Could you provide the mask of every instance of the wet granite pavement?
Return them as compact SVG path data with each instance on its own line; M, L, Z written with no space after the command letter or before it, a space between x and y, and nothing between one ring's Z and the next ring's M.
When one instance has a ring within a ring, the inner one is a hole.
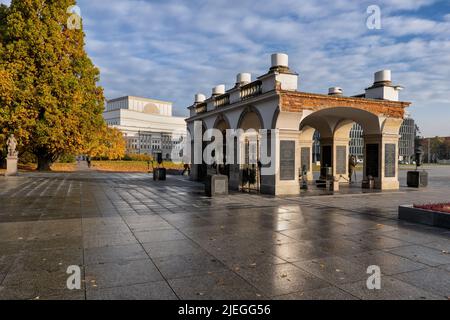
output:
M393 192L364 194L344 191L340 194L323 196L305 194L300 197L276 197L239 193L213 199L203 196L202 185L188 181L180 176L170 176L166 182L154 182L147 174L100 173L86 170L74 173L25 173L18 177L0 178L0 299L447 299L450 295L450 231L397 221L397 205L404 204L449 201L450 189L450 166L430 170L430 187L422 190L403 189ZM379 265L382 273L382 290L367 290L367 267L371 265ZM67 290L67 268L72 265L80 266L82 282L81 290ZM401 171L403 185L406 173Z

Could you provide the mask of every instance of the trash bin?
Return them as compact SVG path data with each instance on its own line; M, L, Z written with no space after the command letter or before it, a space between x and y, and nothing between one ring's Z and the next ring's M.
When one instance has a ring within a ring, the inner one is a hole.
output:
M158 181L165 181L166 179L166 169L164 168L155 168L153 172L153 180Z
M407 174L407 183L408 187L417 188L423 188L428 186L428 173L425 171L409 171Z

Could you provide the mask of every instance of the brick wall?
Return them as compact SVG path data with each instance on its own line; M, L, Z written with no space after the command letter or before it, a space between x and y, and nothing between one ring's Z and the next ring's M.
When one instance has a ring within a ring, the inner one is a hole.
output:
M404 118L405 108L409 107L411 103L381 100L377 100L358 98L332 96L288 91L279 91L280 97L280 105L281 111L288 112L298 112L304 110L308 110L317 111L333 107L349 107L364 110L372 113L376 115L382 115L394 118Z

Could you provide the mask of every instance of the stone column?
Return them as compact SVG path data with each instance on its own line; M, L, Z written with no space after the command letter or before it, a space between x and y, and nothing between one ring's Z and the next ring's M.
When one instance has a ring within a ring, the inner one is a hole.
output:
M385 134L379 135L364 135L365 147L364 172L364 180L367 180L370 174L374 179L374 188L382 190L398 190L400 185L398 178L398 156L399 152L398 148L399 134Z
M300 132L297 130L291 130L279 129L276 139L275 150L271 150L275 153L275 168L275 174L273 175L264 176L261 182L261 192L276 195L300 195L300 183L299 179L300 171L300 144L299 140Z
M194 181L198 181L199 164L195 164L194 151L195 153L194 142L192 139L191 144L191 150L190 148L191 154L190 153L191 163L191 167L190 176L190 180Z
M399 140L400 136L396 134L383 134L382 139L381 162L381 177L382 175L381 184L381 190L397 190L400 188L399 179L399 167L398 163L399 151Z

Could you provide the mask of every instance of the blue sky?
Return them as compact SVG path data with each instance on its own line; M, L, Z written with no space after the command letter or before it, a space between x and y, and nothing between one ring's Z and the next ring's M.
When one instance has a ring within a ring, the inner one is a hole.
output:
M387 68L392 70L394 82L405 87L400 99L413 102L410 112L417 121L425 136L450 135L450 0L336 0L332 1L294 0L261 1L201 0L178 1L174 0L79 0L86 36L87 51L101 71L101 84L108 99L124 95L136 95L173 101L176 115L187 116L186 107L192 103L194 94L198 92L210 94L212 86L223 83L233 86L238 72L251 72L254 76L264 74L269 68L271 52L284 52L289 54L291 68L300 74L299 90L326 94L328 86L342 86L346 95L362 93L364 88L372 84L374 71ZM382 30L369 30L366 26L368 5L377 5L381 8ZM4 4L10 1L0 0Z

